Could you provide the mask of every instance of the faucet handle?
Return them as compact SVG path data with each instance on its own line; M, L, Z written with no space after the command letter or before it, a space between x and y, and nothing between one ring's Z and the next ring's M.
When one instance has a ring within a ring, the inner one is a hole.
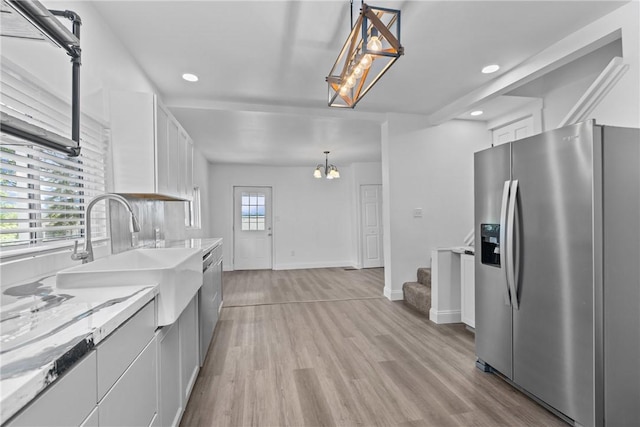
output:
M84 264L85 263L89 255L88 251L84 251L78 252L78 240L75 240L73 253L71 255L71 259L75 261L80 260L82 260Z

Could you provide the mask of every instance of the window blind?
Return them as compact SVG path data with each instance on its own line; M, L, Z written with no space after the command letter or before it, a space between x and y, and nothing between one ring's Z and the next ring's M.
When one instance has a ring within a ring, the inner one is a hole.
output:
M1 255L15 253L17 249L36 248L59 245L60 241L83 238L86 206L92 198L106 191L108 132L104 124L84 114L81 120L80 157L71 157L3 133L0 134L0 243ZM6 113L60 135L69 135L71 127L71 108L69 103L46 89L41 83L3 57L0 80L0 109ZM107 237L107 216L105 204L98 204L92 212L92 237L96 239Z

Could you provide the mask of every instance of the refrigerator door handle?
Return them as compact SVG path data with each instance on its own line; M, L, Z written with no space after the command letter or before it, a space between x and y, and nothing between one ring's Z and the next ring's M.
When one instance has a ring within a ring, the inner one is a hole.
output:
M506 241L507 243L507 214L511 181L506 181L504 182L500 217L500 233L499 237L500 241L500 256L501 264L505 277L506 288L504 294L504 301L505 305L511 305L510 296L509 274L506 260L508 255Z
M515 219L517 206L518 180L513 180L511 183L508 211L506 240L507 254L505 261L507 268L506 270L508 278L507 283L508 283L512 304L515 309L519 309L519 304L516 287L515 254Z

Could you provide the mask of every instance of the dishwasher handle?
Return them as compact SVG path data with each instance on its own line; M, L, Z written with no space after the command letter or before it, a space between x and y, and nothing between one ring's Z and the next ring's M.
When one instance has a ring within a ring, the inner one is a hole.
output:
M213 251L211 251L205 255L203 259L203 272L204 272L209 269L213 262Z

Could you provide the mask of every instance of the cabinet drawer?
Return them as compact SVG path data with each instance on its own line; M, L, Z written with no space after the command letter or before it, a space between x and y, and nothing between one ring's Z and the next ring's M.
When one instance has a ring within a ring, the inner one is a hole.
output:
M97 347L97 370L98 400L102 399L108 391L153 337L155 329L155 310L154 301L151 301L131 318L114 332Z
M94 350L63 376L58 379L28 406L8 423L5 427L30 426L76 426L81 424L94 408L96 404L96 352Z
M99 418L101 426L140 426L145 427L150 424L157 411L157 389L156 376L157 352L156 339L154 338L109 391L99 405Z

